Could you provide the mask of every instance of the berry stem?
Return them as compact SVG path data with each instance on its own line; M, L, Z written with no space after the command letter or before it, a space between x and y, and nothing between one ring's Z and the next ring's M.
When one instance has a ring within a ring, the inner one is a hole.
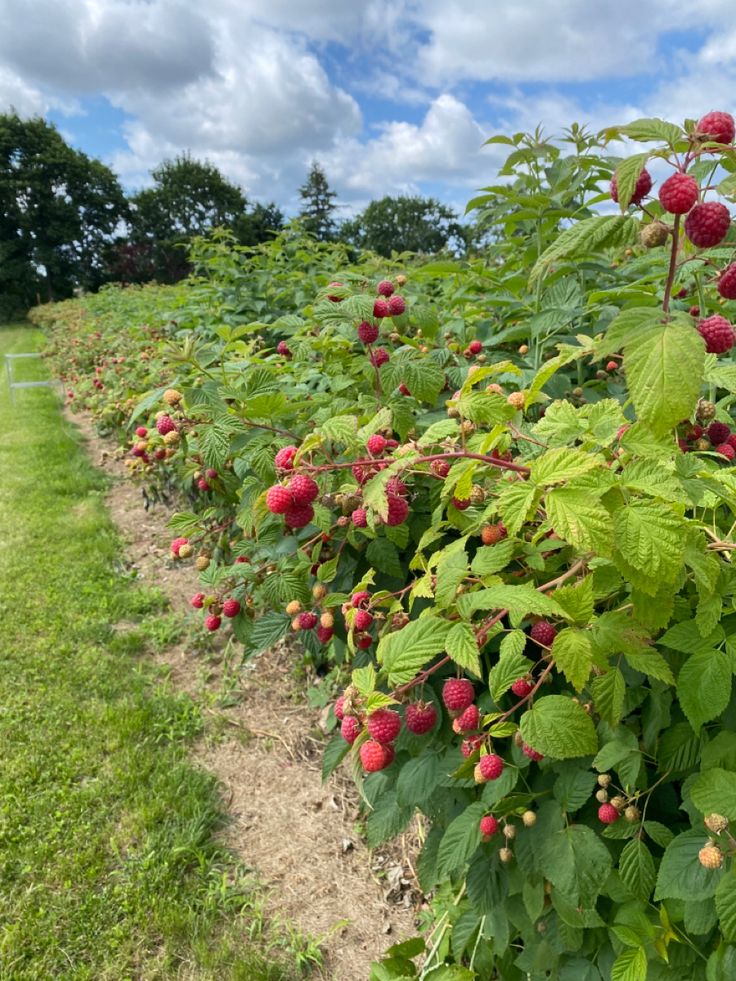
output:
M406 461L406 465L402 469L407 469L418 464L450 459L474 459L500 469L526 474L530 473L529 468L522 465L508 461L504 461L490 456L462 451L453 452L430 455L411 459ZM316 473L339 469L351 468L355 466L375 466L376 461L370 458L348 462L336 463L323 465L301 464L302 468Z
M675 218L673 229L671 251L667 280L666 282L663 301L663 310L666 314L669 310L670 299L676 271L680 228L681 215L678 214Z

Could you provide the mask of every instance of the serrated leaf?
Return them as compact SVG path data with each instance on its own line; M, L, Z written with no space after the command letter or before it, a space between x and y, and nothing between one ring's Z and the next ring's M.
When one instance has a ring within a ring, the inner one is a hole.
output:
M517 534L525 522L535 510L539 502L540 496L539 490L529 482L524 481L504 485L499 493L497 501L500 515L509 535L513 537Z
M539 864L544 875L551 883L578 906L592 905L603 887L612 863L609 851L598 835L590 827L573 824L549 836L548 840L539 843Z
M510 586L504 584L464 594L458 600L458 608L465 617L478 610L508 609L510 614L520 617L530 613L540 615L562 616L564 613L559 605L550 597L539 591L529 584Z
M716 889L715 898L715 904L722 935L725 941L729 943L736 943L736 875L732 870L729 875L722 880Z
M437 865L437 873L440 878L444 877L461 868L469 859L480 843L480 835L479 822L486 812L486 805L481 801L477 801L470 805L457 817L450 824L444 834L438 850Z
M647 974L647 958L645 950L641 947L627 947L615 960L611 968L611 981L645 981Z
M647 650L637 651L633 649L624 649L624 656L629 665L636 670L650 677L664 682L668 684L674 684L674 677L669 666L661 654L653 650Z
M384 538L377 538L367 544L366 557L371 566L383 574L397 578L402 575L402 567L397 547L391 542Z
M354 441L358 428L358 418L352 415L338 415L327 420L320 426L318 431L322 433L323 436L331 441L346 444L350 444Z
M660 864L654 898L656 902L663 899L702 900L713 896L717 886L723 876L723 869L713 870L704 868L698 860L698 852L707 843L707 831L689 830L675 837L666 850Z
M682 520L669 506L655 501L632 499L614 513L614 524L617 564L625 574L632 568L651 581L672 581L682 567L684 545Z
M599 466L604 462L602 457L594 453L588 453L581 450L564 447L549 450L533 461L530 468L530 479L539 486L550 486L568 481L573 478L585 474Z
M365 443L370 436L375 434L384 429L390 428L392 419L391 408L384 406L376 413L370 421L360 428L356 434L356 442Z
M387 671L390 685L399 685L407 682L433 658L445 649L445 641L451 626L449 622L433 616L425 616L411 622L401 630L384 635L379 642L377 650L377 659Z
M598 740L593 722L582 707L565 696L559 695L549 695L537 700L532 709L523 714L520 721L520 729L525 742L543 755L560 760L595 754L598 749Z
M385 519L388 514L388 502L386 490L386 486L388 482L393 476L390 470L386 469L376 474L367 481L363 489L363 506L373 509L381 518Z
M560 233L553 244L547 248L537 260L528 279L531 286L546 273L551 265L564 259L600 251L605 248L632 245L638 241L639 223L637 219L624 215L610 215L587 218L577 222Z
M578 624L586 624L592 619L594 611L594 577L590 575L574 585L564 586L555 590L555 600L565 611L569 619Z
M617 667L592 680L591 687L590 685L596 710L603 720L612 725L616 725L622 717L626 690L626 684L622 673Z
M589 677L593 659L593 653L589 636L581 630L574 628L565 628L555 636L552 646L552 656L557 666L577 692L582 691Z
M633 196L638 178L649 157L649 153L640 153L626 159L619 163L615 172L617 187L617 194L619 207L623 212L627 209Z
M494 545L484 546L478 549L471 565L471 570L474 575L481 577L494 574L504 569L512 559L517 544L507 538Z
M439 609L446 608L454 603L456 599L457 588L468 575L468 558L466 552L461 548L453 547L442 552L437 565L436 574L435 597Z
M680 127L658 118L643 117L624 125L612 127L604 132L608 134L617 133L627 136L634 141L641 142L660 141L671 145L676 143L684 137L684 132Z
M330 740L325 747L323 754L321 777L324 783L331 775L350 750L350 744L344 739L339 731L330 738Z
M268 612L255 621L250 637L250 644L246 653L249 657L270 648L287 633L291 624L291 617L277 612Z
M680 670L677 681L677 696L683 711L696 733L704 723L715 718L724 711L730 699L732 675L730 658L723 652L713 650L696 653L690 656Z
M545 497L545 505L549 521L556 534L562 539L580 549L594 551L603 556L610 554L613 538L613 521L608 511L586 491L572 488L557 488L548 492Z
M721 814L731 821L736 821L736 773L719 768L712 768L697 776L690 789L690 796L695 807L704 815L714 813Z
M459 430L459 423L454 419L445 419L430 425L424 433L418 438L417 444L421 449L436 443L440 443L447 438L456 436Z
M508 690L515 681L529 673L533 665L531 661L522 655L526 642L526 637L522 631L515 631L505 637L501 645L499 661L489 671L488 682L491 694L495 702Z
M445 645L446 652L455 663L480 677L481 671L478 653L478 646L473 628L469 623L461 622L453 625L446 636Z
M647 901L655 884L656 872L653 858L647 847L641 839L635 837L625 845L619 860L619 870L622 880L637 898Z

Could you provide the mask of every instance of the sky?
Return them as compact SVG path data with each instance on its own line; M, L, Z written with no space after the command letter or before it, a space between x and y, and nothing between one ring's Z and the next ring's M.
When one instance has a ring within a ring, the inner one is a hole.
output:
M461 211L476 189L491 183L508 148L482 145L493 134L533 130L540 123L551 137L575 121L597 129L643 116L659 116L678 122L715 109L736 111L736 19L732 0L413 0L149 0L0 0L0 113L12 107L23 116L42 115L53 121L71 144L111 165L129 191L145 186L155 165L184 151L215 164L254 201L275 201L289 215L299 210L298 189L314 159L323 166L345 217L383 195L419 194L436 196Z

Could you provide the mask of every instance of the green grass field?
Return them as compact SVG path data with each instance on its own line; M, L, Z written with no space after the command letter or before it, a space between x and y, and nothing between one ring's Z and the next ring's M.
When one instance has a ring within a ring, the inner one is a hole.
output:
M196 703L159 683L145 661L146 629L116 638L114 625L121 620L149 623L166 607L161 596L126 578L118 540L104 505L104 478L91 467L72 430L61 418L58 399L47 389L18 391L16 408L10 408L3 354L39 348L43 338L30 327L0 328L0 678L0 980L39 979L290 979L305 976L316 949L285 926L266 929L259 886L217 844L213 836L222 819L213 779L188 763L187 744L201 732L202 722ZM18 367L18 377L43 376L43 363L28 361Z

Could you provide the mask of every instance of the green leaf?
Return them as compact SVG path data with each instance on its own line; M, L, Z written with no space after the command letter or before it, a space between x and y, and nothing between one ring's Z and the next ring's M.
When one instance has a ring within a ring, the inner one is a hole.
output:
M482 675L478 653L478 646L473 628L469 623L460 622L453 625L446 636L445 645L446 652L455 663L479 677Z
M656 323L643 326L637 334L629 340L624 350L624 362L630 394L639 419L648 424L656 435L666 434L683 419L688 418L692 413L700 393L704 371L705 351L702 339L690 323L678 319L667 323Z
M628 947L616 959L611 968L611 981L645 981L647 974L647 958L645 950L641 947Z
M661 654L653 650L647 650L637 651L633 649L624 649L624 657L630 666L651 678L662 681L670 685L674 684L674 677L669 666Z
M715 718L724 711L730 699L732 683L732 675L730 659L724 652L709 650L691 655L680 670L677 682L677 696L683 711L696 733L703 724Z
M602 457L594 453L588 453L581 450L563 447L548 450L533 462L530 469L530 479L540 486L549 486L565 482L575 477L580 476L600 466L604 462Z
M656 589L661 581L671 582L681 570L684 550L683 522L670 506L650 500L632 499L614 513L614 525L616 552L616 564L625 576L632 578L631 570L640 573L644 580L640 582L638 577L634 584L645 589L645 583L653 583Z
M520 617L530 613L544 616L545 615L557 616L564 615L562 610L554 600L529 584L510 586L504 584L464 594L458 599L458 607L464 616L477 610L508 609L510 614Z
M471 856L480 843L480 835L479 822L488 809L482 801L477 801L470 805L457 817L450 824L444 834L439 847L437 862L437 872L440 879L451 874L462 867Z
M559 234L553 244L548 247L536 261L529 278L529 283L532 287L538 279L545 275L550 266L564 259L597 252L605 248L629 246L638 243L639 223L637 219L627 215L610 215L587 218L577 222Z
M736 821L736 773L719 768L712 768L699 775L693 783L690 789L690 797L696 808L704 815L714 813L721 814L731 821Z
M547 516L552 527L560 538L578 548L588 551L594 551L603 556L610 554L613 538L613 522L609 513L601 503L591 498L590 493L582 489L566 488L558 488L548 492L545 497Z
M723 869L713 870L704 868L698 860L698 852L707 843L707 831L689 830L675 837L667 848L661 861L658 873L654 901L665 899L702 900L713 896L717 886L723 876Z
M444 650L445 642L451 626L449 622L433 616L425 616L411 622L401 630L384 635L379 642L377 650L377 659L387 671L390 685L406 684L430 660Z
M526 481L504 484L498 496L498 504L499 512L509 536L515 536L532 513L536 510L540 496L539 490L532 484Z
M379 797L374 808L368 816L366 823L367 842L369 847L373 848L402 832L413 815L413 807L400 807L397 802L396 791L389 791Z
M507 691L516 680L523 677L529 672L533 665L523 654L526 643L526 635L520 630L506 635L501 642L499 660L494 664L489 673L488 682L491 694L495 702Z
M495 545L482 547L478 549L471 565L471 570L474 575L481 577L494 574L504 569L512 559L517 544L509 539L504 539Z
M379 572L398 579L403 572L398 550L393 543L384 538L377 538L367 544L366 557L371 566Z
M594 831L586 826L573 824L556 833L551 834L545 842L540 844L539 861L541 870L547 879L577 905L591 905L604 887L605 880L611 868L612 862L608 848Z
M656 872L653 858L649 850L642 840L638 838L634 838L625 845L619 860L619 870L622 880L637 898L647 901L655 884Z
M569 619L578 624L588 624L593 617L594 611L594 577L590 574L577 584L556 589L554 594L555 600L565 611Z
M523 714L520 721L520 729L525 742L544 755L559 760L594 754L598 751L598 740L593 722L582 707L565 696L559 695L549 695L537 700L532 709Z
M557 634L552 645L552 656L557 666L564 674L568 681L578 692L582 691L589 677L593 659L593 653L589 636L581 630L574 628L565 628Z
M250 637L250 642L246 653L248 657L270 648L288 632L291 624L291 617L277 612L268 612L255 621Z
M444 774L441 765L439 756L433 752L423 752L418 756L406 761L401 767L396 785L398 803L403 806L420 806L431 798Z
M684 138L684 133L681 127L658 118L652 118L644 117L624 125L612 127L604 131L607 135L616 133L627 136L631 139L638 142L662 142L673 145Z
M618 203L621 210L625 211L628 207L633 196L638 178L649 157L649 153L640 153L623 160L616 168L615 174L616 178Z
M590 687L596 709L602 719L612 725L616 725L622 717L626 690L625 680L622 673L617 667L592 680Z
M376 474L367 481L363 489L363 505L373 509L381 518L385 519L388 514L388 503L386 489L386 485L393 475L388 468Z
M350 750L350 746L338 731L325 746L323 754L321 777L324 783L331 775Z
M492 426L504 422L512 417L515 412L514 408L507 402L505 397L496 393L485 391L471 391L461 397L457 403L457 407L462 417L480 425L487 425Z
M322 424L317 431L329 440L335 442L346 444L350 444L354 441L358 428L358 418L352 415L338 415L329 419Z
M466 553L462 548L454 547L442 552L437 564L436 577L435 597L438 608L443 609L455 603L457 588L468 574L468 558Z
M725 941L731 943L736 942L736 875L732 870L729 875L724 878L717 887L715 895L715 904L722 935Z

